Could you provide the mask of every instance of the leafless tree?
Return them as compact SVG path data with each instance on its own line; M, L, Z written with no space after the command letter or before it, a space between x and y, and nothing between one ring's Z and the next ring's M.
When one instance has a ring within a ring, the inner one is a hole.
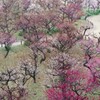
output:
M21 98L23 98L26 94L27 96L26 89L24 87L20 87L20 86L18 82L19 77L19 73L14 69L8 69L4 72L1 72L0 75L0 89L1 93L0 91L1 99L2 100L21 100Z

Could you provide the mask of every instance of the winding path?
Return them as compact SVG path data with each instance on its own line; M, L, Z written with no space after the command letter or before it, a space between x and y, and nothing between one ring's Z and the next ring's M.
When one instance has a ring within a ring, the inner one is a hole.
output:
M93 28L88 30L87 29L86 35L92 36L91 35L96 37L100 37L100 15L96 15L94 16L88 17L87 20L91 22L92 24L93 22Z
M20 42L22 41L16 41L18 42L14 42L12 45L12 46L16 46L24 44L24 41ZM0 45L0 47L4 47L4 45Z
M100 37L100 33L99 35L100 31L100 15L96 15L94 16L88 17L87 20L91 22L92 24L93 22L93 28L86 31L86 35L89 35L91 38L91 36ZM20 41L13 43L12 46L16 46L21 45L21 41ZM22 44L24 44L24 41L22 41ZM0 47L2 47L1 44Z

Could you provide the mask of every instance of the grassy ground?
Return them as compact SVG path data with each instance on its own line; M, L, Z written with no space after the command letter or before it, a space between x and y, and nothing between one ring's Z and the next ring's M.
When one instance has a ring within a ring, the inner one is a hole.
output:
M32 53L31 52L29 48L25 46L21 45L21 46L12 47L12 48L8 56L6 57L8 58L4 58L4 57L6 53L6 52L4 48L0 48L0 71L3 71L7 69L8 67L8 69L11 68L15 68L13 67L17 66L18 62L19 62L24 58L30 56L28 55ZM43 85L41 83L43 79L42 80L43 77L42 71L40 74L39 72L39 76L37 76L38 80L37 78L37 83L33 83L33 80L29 80L26 85L26 89L27 88L29 92L29 96L28 96L27 100L44 100L43 95L44 91L43 93L43 89L41 85ZM38 77L41 76L42 76L42 78L40 77Z
M94 9L90 9L86 11L86 14L89 16L99 15L100 13L100 9L92 10Z
M30 53L30 51L27 47L23 46L15 46L17 47L12 47L10 53L9 51L9 55L5 58L4 57L6 53L5 49L4 48L0 48L0 70L4 70L5 69L9 66L9 67L13 67L16 66L17 63L24 57L28 56Z
M22 45L20 46L12 47L12 48L8 56L6 57L8 58L4 58L4 57L6 53L5 49L4 48L0 48L0 71L7 70L5 69L17 66L18 62L20 62L23 58L27 58L29 55L30 53L31 55L31 50L27 47ZM26 85L26 87L29 92L27 99L28 100L44 100L46 99L44 95L45 94L44 89L44 85L46 81L46 79L45 70L47 66L46 64L47 62L48 64L49 63L49 59L47 59L46 63L41 65L41 67L39 69L39 74L37 76L37 83L34 83L33 80L29 80ZM82 54L83 55L81 51L78 46L77 47L73 47L75 48L73 49L69 52L73 57L79 58L82 58ZM57 54L54 52L50 53L52 54L47 54L47 57L55 56Z
M4 48L0 48L0 71L3 71L7 69L16 67L19 62L23 59L27 58L29 55L30 53L31 55L31 51L28 47L21 45L22 46L18 46L12 47L12 48L8 56L6 57L8 58L4 58L4 57L6 53L5 49ZM38 69L40 69L39 74L37 76L37 83L34 83L33 80L29 80L26 85L26 87L29 92L29 94L27 100L45 100L44 94L45 94L44 90L44 86L43 88L45 81L44 82L45 76L45 70L46 66L45 64L41 64L43 65ZM48 57L55 55L55 54L52 53L52 55L47 54ZM72 52L74 53L75 56L75 54L73 51L73 50L69 53L73 53ZM76 54L77 55L77 52Z
M17 66L18 62L20 62L23 58L27 58L29 55L30 53L31 55L31 50L27 47L23 45L19 45L21 46L12 47L12 48L8 56L6 57L8 58L4 58L4 57L6 53L5 49L4 48L0 48L0 71L7 70L5 69L13 67ZM46 82L45 68L47 67L46 63L49 63L49 59L47 59L45 64L44 62L39 69L39 74L37 76L37 83L34 83L32 79L31 79L27 82L26 87L29 93L27 99L28 100L46 100L45 93L44 83ZM74 48L70 50L69 55L70 53L73 57L77 57L75 58L78 59L76 58L81 59L83 58L83 54L81 49L80 49L79 45L75 46L74 47ZM47 57L55 56L56 54L57 53L53 52L49 54L47 54Z

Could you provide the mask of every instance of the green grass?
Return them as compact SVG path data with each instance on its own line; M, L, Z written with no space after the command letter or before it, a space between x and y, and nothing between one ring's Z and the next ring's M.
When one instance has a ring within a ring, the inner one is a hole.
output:
M15 36L17 40L23 40L24 38L23 39L23 34L22 30L17 31L14 35Z
M87 10L86 13L88 16L99 15L100 13L100 9L93 10L91 9L89 10Z
M44 90L42 88L40 83L39 82L35 83L32 82L34 81L30 80L30 83L29 81L27 85L29 93L28 100L45 100L44 95Z
M24 57L29 55L30 53L30 49L27 47L22 45L20 46L12 47L7 57L5 59L4 57L6 53L6 52L5 48L0 48L0 70L3 70L7 68L8 67L12 67L16 66L17 63Z
M10 69L8 68L13 68L17 66L18 62L22 61L21 60L26 58L26 60L29 56L30 53L31 55L31 50L27 47L23 45L19 45L21 46L16 46L12 47L10 52L8 56L6 57L8 58L4 58L4 57L6 53L5 49L4 48L0 48L0 70L1 72L7 69L7 68ZM43 75L43 73L39 73L39 75L37 75L37 83L34 83L32 79L31 79L27 82L26 87L29 93L27 99L28 100L45 100L44 97L44 92L42 87ZM42 77L40 77L41 75Z
M4 56L6 52L4 48L0 48L0 71L5 70L8 68L14 67L12 68L16 67L16 66L18 63L19 62L24 58L26 58L26 60L29 56L30 53L31 55L31 50L27 47L23 45L18 46L12 47L10 52L8 56L6 57L8 58L4 58ZM26 86L27 89L29 94L28 95L27 100L46 100L45 94L45 90L43 86L45 78L45 68L48 66L45 64L49 63L49 58L47 63L47 61L46 59L46 63L40 65L42 66L39 68L40 73L39 71L39 74L37 76L37 83L34 83L32 79L31 79L27 82L25 86ZM77 59L82 59L83 55L82 51L79 46L80 45L78 45L74 46L70 51L69 54L70 54L74 57L79 58ZM53 52L49 54L47 54L47 56L48 58L52 56L55 56L57 52Z

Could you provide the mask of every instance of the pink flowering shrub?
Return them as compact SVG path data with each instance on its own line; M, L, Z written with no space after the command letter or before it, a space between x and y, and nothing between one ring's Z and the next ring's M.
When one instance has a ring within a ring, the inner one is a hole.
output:
M92 86L91 88L92 84L91 86L93 80L91 79L92 77L87 74L80 72L82 71L76 70L68 70L66 74L66 77L65 82L60 82L56 85L50 88L46 91L46 93L48 100L86 100L90 99L85 95L92 90Z

